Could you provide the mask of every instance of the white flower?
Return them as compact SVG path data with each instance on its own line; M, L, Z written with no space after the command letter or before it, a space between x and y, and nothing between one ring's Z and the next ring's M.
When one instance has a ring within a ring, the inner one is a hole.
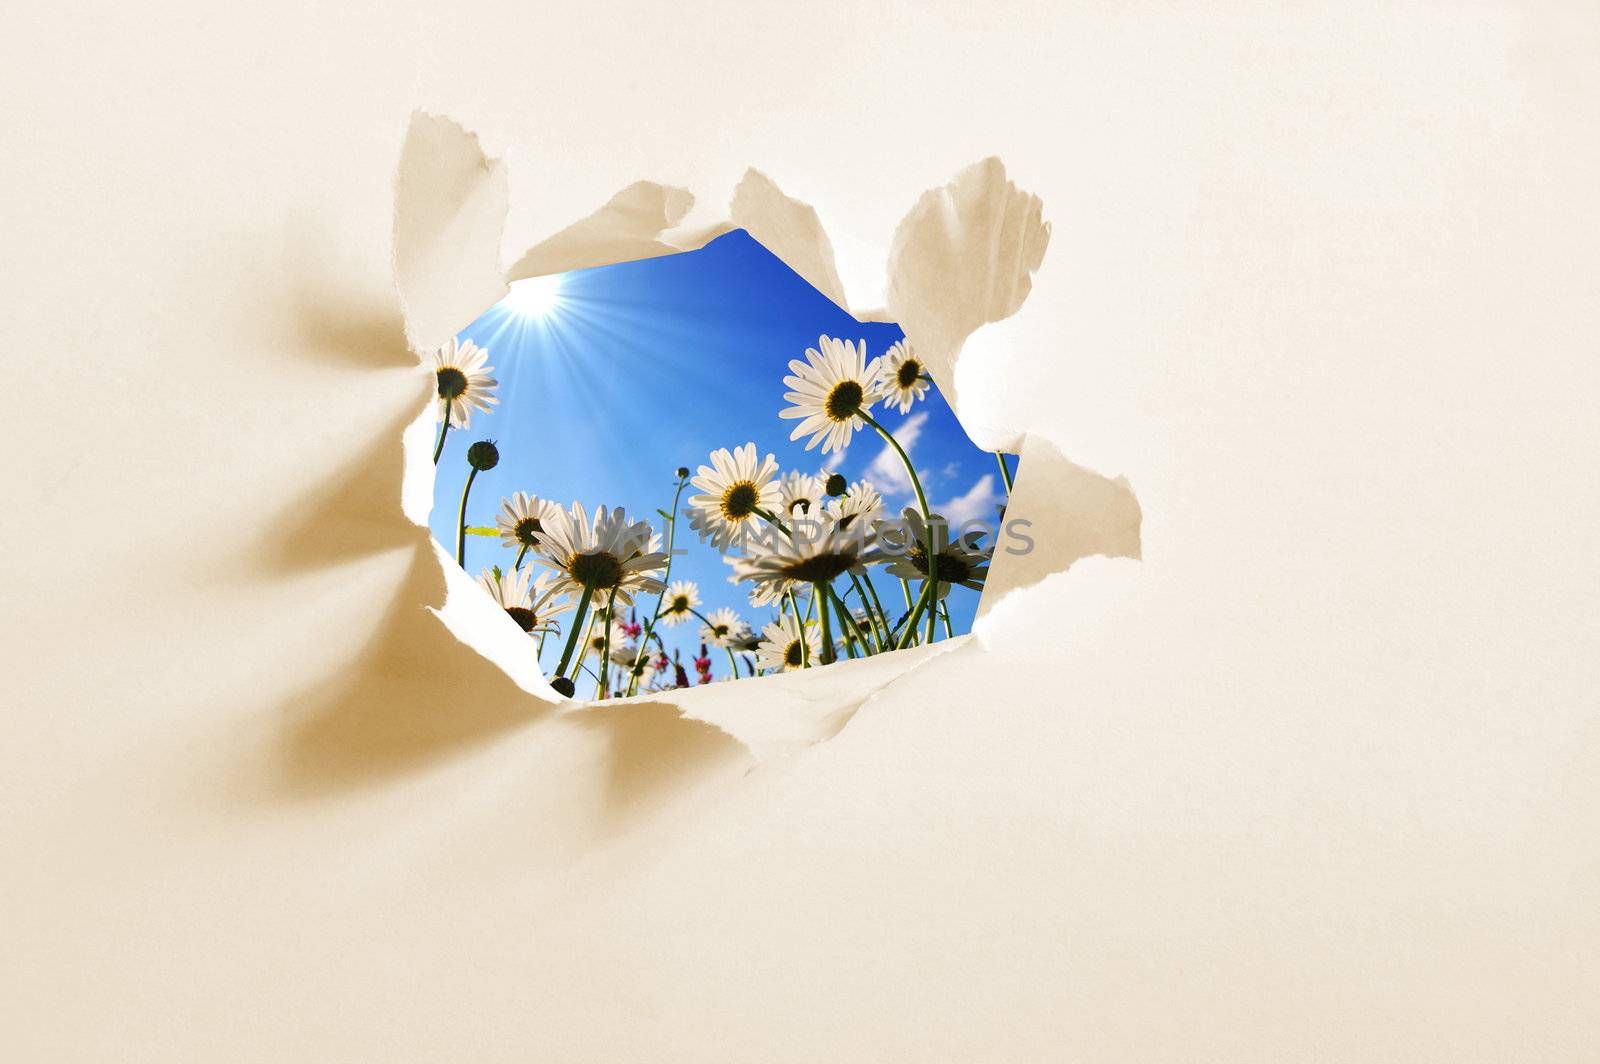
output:
M509 498L503 499L496 521L502 544L512 549L533 548L537 546L537 535L543 528L543 522L554 512L560 509L559 505L518 491Z
M468 428L473 407L489 413L490 407L499 401L491 393L498 383L490 374L494 367L487 365L487 351L479 348L471 341L459 342L454 336L433 353L438 396L448 408L451 427Z
M653 534L648 522L629 520L623 507L611 511L601 505L591 521L580 503L574 502L570 510L555 509L545 520L536 548L539 561L555 571L555 589L578 595L588 588L595 603L602 604L614 595L617 605L631 605L635 593L662 591L665 585L652 574L665 567L667 556L655 550Z
M607 652L607 632L609 627L609 647L612 660L616 660L617 648L626 646L629 640L628 632L620 622L612 621L609 626L602 622L591 625L585 649L585 654L591 653L598 657ZM631 662L632 656L626 659Z
M766 546L753 549L742 558L732 559L735 578L767 587L769 596L775 597L791 586L799 584L826 584L847 571L860 571L872 538L872 530L866 527L844 529L833 523L821 528L817 523L796 522L793 538L779 537Z
M609 592L604 597L597 595L592 599L591 611L597 622L612 620L623 624L623 614L630 608L628 604L619 601L613 604L609 604L603 599L609 599Z
M778 463L770 453L758 463L755 443L750 442L732 452L721 448L709 455L712 466L702 465L691 483L703 493L689 499L688 511L691 527L718 550L745 545L759 536L764 525L756 511L771 513L779 506L781 496L777 481Z
M641 692L651 690L656 680L657 670L648 657L637 661L632 657L630 651L630 656L625 660L616 662L624 670L625 676L638 675L638 682L635 686L636 692ZM631 681L625 680L622 686L625 691Z
M732 608L724 607L710 613L706 619L708 623L702 625L699 633L702 641L720 647L731 647L748 633L749 626Z
M779 604L792 588L799 594L800 589L796 587L792 581L784 580L761 583L754 585L748 590L747 599L752 607L761 607ZM728 578L730 583L737 584L742 583L742 577L738 573L737 567L742 559L725 557L724 561L736 567L735 574Z
M850 484L844 496L830 499L825 512L842 528L849 529L858 521L869 527L882 511L883 503L882 497L871 482L863 480Z
M785 377L784 384L794 390L784 393L784 399L792 405L779 411L779 418L804 420L791 433L791 441L809 435L807 451L822 443L822 453L843 449L850 441L854 432L866 424L857 414L867 410L879 399L879 357L867 362L865 340L853 342L822 336L818 341L820 349L806 349L807 362L791 359L789 366L794 375Z
M903 339L896 342L882 358L879 380L879 387L886 405L897 407L902 414L908 413L914 401L921 399L930 387L929 381L924 379L926 369L913 353L908 342Z
M937 597L942 598L948 594L951 584L958 584L974 590L982 590L993 548L978 545L979 532L972 532L956 540L951 540L947 522L935 513L932 517L934 552L937 557ZM908 508L902 514L906 526L898 555L881 550L867 560L888 560L887 573L909 580L925 580L928 574L927 525L918 511Z
M763 631L763 637L755 651L758 668L783 670L798 669L809 663L815 663L819 654L819 641L816 631L806 630L802 642L801 631L793 617L786 615L778 621L768 624Z
M697 584L691 581L676 581L667 590L662 599L661 614L662 622L669 626L676 626L692 619L694 607L700 605L701 599Z
M486 570L478 576L477 582L512 619L526 632L530 633L550 623L555 617L571 608L571 603L549 586L552 582L551 574L542 571L529 585L530 569L502 571L497 578L493 570Z
M785 520L792 516L805 516L819 513L825 498L825 480L817 475L793 471L783 475L780 482L781 511L777 516Z

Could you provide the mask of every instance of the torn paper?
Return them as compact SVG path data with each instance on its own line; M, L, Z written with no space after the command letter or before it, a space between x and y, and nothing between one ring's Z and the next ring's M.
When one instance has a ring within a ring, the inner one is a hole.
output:
M418 114L402 154L396 189L396 275L413 349L424 356L505 294L507 282L694 251L727 234L742 229L838 306L850 310L819 213L787 196L768 176L750 170L734 192L727 220L687 232L676 231L693 201L688 191L641 181L531 249L508 270L499 269L498 250L505 213L505 166L485 155L475 138L446 119ZM898 323L956 416L960 417L954 367L971 332L1021 309L1050 236L1039 199L1010 183L999 160L989 158L920 198L898 228L889 257L886 307L856 314L859 320ZM1023 526L1027 549L996 549L977 613L986 615L1002 597L1092 554L1138 557L1140 511L1127 484L1073 465L1052 442L1002 420L998 429L985 427L986 445L1014 447L1022 456L1004 520ZM834 735L866 700L924 661L972 640L964 636L831 665L728 683L655 691L638 696L719 728L764 758ZM528 649L526 638L441 545L436 551L449 591L438 615L459 639L501 667L535 700L562 702ZM422 524L434 480L430 407L406 434L405 513Z

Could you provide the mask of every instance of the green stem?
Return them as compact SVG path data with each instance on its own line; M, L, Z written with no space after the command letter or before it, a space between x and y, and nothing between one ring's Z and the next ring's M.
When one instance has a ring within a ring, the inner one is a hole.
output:
M1013 488L1013 480L1006 461L1005 455L999 452L995 452L995 457L1000 469L1001 477L1005 487L1008 501Z
M954 638L953 626L951 620L948 607L948 601L940 602L940 611L946 635L946 638Z
M520 570L525 556L529 548L527 544L523 544L518 553L513 568L515 570Z
M450 424L450 416L452 411L453 399L444 399L445 407L444 418L439 431L433 456L433 462L436 466L439 463Z
M639 666L648 652L647 648L661 613L672 567L675 532L676 515L682 491L686 483L686 478L678 478L667 528L666 553L667 561L662 578L663 590L658 596L656 608L645 626L639 642L639 653L634 662L627 693L630 697L636 693L639 680Z
M847 650L852 658L856 657L855 644L859 642L864 657L872 654L871 646L857 624L843 601L832 588L831 585L823 585L839 617L846 642Z
M732 679L739 679L738 668L738 664L731 647L724 647L730 661L731 675Z
M464 569L466 510L469 494L478 471L477 466L473 466L466 481L461 500L458 518L458 531L456 547L457 563Z
M574 615L572 628L557 667L556 677L561 678L565 673L581 631L584 627L584 621L592 595L592 589L586 586L582 593Z
M802 667L809 667L809 659L808 644L805 637L806 629L806 621L801 617L796 597L792 587L786 592L786 599L793 617L799 634L802 658Z
M896 646L897 649L904 649L910 646L912 638L916 632L918 619L933 592L933 584L925 582L910 616L906 620L905 628Z
M783 522L774 515L767 512L759 507L752 507L753 512L776 527L788 537L792 540L793 535Z
M880 633L874 612L858 577L853 573L847 573L851 583L852 588L857 594L861 607L867 618L867 628L875 638L869 642L863 636L862 641L869 654L874 652L874 646ZM848 596L851 590L846 590L842 595L836 595L842 603Z
M864 582L870 589L870 576L864 572L859 579L854 573L849 574L852 582L862 600L863 607L867 612L869 623L880 651L884 648L883 641L883 632L887 625L887 621L883 614L882 606L878 601L875 589L871 589L869 603L867 589L862 587Z
M836 658L832 642L832 635L828 609L825 602L818 610L821 627L821 651L819 656L821 664L831 664ZM818 599L825 595L827 585L819 582L813 585L813 606L817 603Z
M903 462L915 491L925 524L925 544L928 582L937 583L938 567L938 556L931 512L919 477L908 455L895 438L874 418L863 409L856 413L877 431L895 450ZM926 641L932 643L936 637L935 618L930 614L927 623Z
M931 516L926 497L918 475L908 455L891 433L879 422L864 410L858 410L856 414L870 425L894 448L905 467L912 484L925 520Z
M609 654L611 633L614 626L614 607L617 588L613 587L608 597L607 608L607 619L602 639L601 659L599 665L600 680L597 691L597 698L602 701L609 695L609 685L606 681L610 672Z
M854 660L861 656L850 630L844 623L844 616L840 611L837 605L833 606L835 614L839 619L840 640L845 648L847 658Z

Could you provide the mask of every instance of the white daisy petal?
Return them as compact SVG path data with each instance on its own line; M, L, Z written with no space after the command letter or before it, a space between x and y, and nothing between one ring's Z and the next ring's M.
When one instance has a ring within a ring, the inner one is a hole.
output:
M498 382L490 375L493 367L487 364L487 352L479 348L470 340L462 341L453 336L432 354L436 380L436 392L440 401L440 418L448 409L451 427L469 428L472 410L487 412L499 401L492 393Z
M781 497L776 477L778 467L775 457L768 455L758 463L755 443L748 443L732 452L720 448L709 457L716 468L701 466L701 475L690 481L701 493L689 498L686 510L691 527L718 550L742 547L764 534L768 527L759 512L771 514L779 508Z
M867 361L865 340L853 342L821 335L817 348L807 348L805 363L797 359L789 362L795 376L783 378L790 390L782 398L791 405L779 410L779 418L801 420L801 424L791 432L791 441L810 436L805 449L810 450L821 444L823 454L844 448L854 433L866 425L856 414L868 410L881 397L880 358Z
M802 636L802 627L789 615L768 625L763 629L762 638L755 651L757 667L763 669L793 670L815 663L819 655L820 642L816 631L806 628Z
M743 640L749 634L749 626L732 608L724 607L710 613L700 628L699 636L703 642L723 648L730 647Z

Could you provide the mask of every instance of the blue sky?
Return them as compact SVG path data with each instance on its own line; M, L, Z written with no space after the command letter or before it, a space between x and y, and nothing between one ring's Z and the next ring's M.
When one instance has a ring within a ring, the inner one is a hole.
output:
M657 508L670 508L675 468L698 469L713 449L755 442L761 454L774 453L784 470L820 471L828 459L787 438L795 423L779 419L788 360L803 357L822 334L867 342L869 357L881 354L904 334L893 324L857 322L742 231L734 231L696 251L563 274L556 309L545 318L527 317L497 303L458 335L487 349L500 401L492 414L475 413L469 430L451 429L439 464L431 526L439 541L454 552L455 522L467 468L465 449L480 438L497 442L501 463L475 480L466 523L491 526L502 499L518 489L565 505L619 505L661 529ZM936 388L904 415L880 403L873 411L909 451L932 504L957 524L970 517L991 519L1004 493L993 456L974 447ZM698 541L680 516L678 544L689 551L674 558L671 578L696 580L708 610L731 605L758 630L775 615L749 606L744 589L726 582L730 571L716 551ZM871 429L857 434L836 467L853 481L866 475L896 509L915 500L898 460ZM495 563L508 568L516 556L496 539L468 536L466 568L474 576ZM969 630L978 593L956 587L950 598L956 631ZM660 629L669 648L681 648L685 661L698 649L697 626ZM890 611L904 604L896 580L879 576L875 581ZM553 638L546 643L547 665L560 652ZM653 610L654 595L640 601Z

